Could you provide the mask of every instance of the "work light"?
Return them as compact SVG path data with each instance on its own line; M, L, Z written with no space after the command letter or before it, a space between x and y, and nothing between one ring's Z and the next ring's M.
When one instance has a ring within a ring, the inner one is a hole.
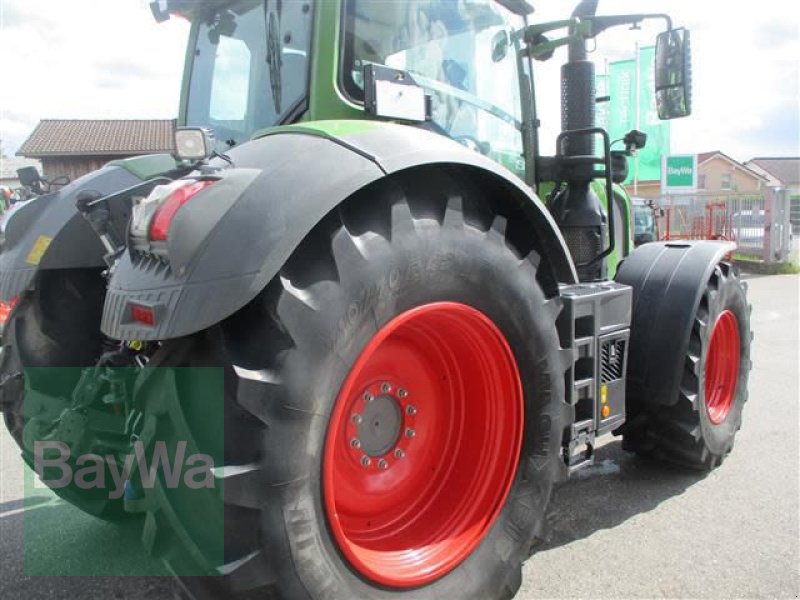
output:
M214 132L210 129L195 127L189 127L185 128L178 128L175 132L175 141L176 157L181 160L194 161L200 161L208 158L212 155L214 148Z

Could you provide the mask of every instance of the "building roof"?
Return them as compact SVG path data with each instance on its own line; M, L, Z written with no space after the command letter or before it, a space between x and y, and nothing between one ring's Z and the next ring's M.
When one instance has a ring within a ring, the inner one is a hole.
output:
M774 177L785 185L793 185L800 184L800 157L757 157L748 162L748 164L753 163Z
M60 156L125 156L165 152L172 152L175 120L61 120L50 119L40 121L35 130L18 150L17 155L32 158L38 158Z
M757 179L767 182L769 179L760 173L737 161L724 153L720 151L712 151L698 154L698 166L702 165L707 162L716 157L718 157L729 163L733 166L747 173Z
M698 165L706 162L715 156L719 154L724 154L720 151L713 151L711 152L707 152L698 154Z
M41 174L42 170L41 165L39 161L30 159L13 157L2 157L0 160L0 181L17 181L17 169L29 166L35 166Z

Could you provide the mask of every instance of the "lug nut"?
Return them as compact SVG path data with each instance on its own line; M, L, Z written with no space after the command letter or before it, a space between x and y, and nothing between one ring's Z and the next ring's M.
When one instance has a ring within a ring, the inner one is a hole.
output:
M361 459L361 463L363 467L368 468L371 464L371 460L368 456L364 455Z
M386 394L390 392L392 388L391 389L391 385L387 382L386 382L382 384L381 389L382 393Z
M374 399L373 395L369 392L366 392L363 397L364 401L367 403L371 403Z
M381 470L387 470L388 468L388 464L386 460L382 459L381 458L378 462L378 468Z
M409 438L413 438L414 437L416 433L414 429L412 428L407 428L405 431L405 436Z
M362 418L360 414L354 414L351 419L354 425L359 425L362 423Z
M355 449L359 449L361 447L361 443L359 439L355 438L353 439L352 439L350 443L351 447Z
M407 397L408 395L408 391L404 389L400 388L398 391L398 397L402 399Z
M417 414L417 410L415 406L413 405L408 405L406 408L406 412L408 416L414 416Z
M400 459L404 458L405 454L403 450L399 448L397 448L394 452L394 454L395 458Z

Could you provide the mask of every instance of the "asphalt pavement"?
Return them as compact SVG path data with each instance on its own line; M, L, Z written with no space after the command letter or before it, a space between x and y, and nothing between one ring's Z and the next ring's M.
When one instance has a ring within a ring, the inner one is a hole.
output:
M563 598L796 598L800 597L799 515L799 400L800 276L753 277L749 278L755 336L749 400L735 449L723 466L708 476L637 459L623 452L619 441L610 439L597 451L598 464L555 490L548 513L549 541L525 565L518 599ZM176 588L159 563L146 556L139 542L139 522L122 527L93 519L55 498L49 490L30 487L30 472L25 470L12 440L3 427L0 433L0 599L176 599Z

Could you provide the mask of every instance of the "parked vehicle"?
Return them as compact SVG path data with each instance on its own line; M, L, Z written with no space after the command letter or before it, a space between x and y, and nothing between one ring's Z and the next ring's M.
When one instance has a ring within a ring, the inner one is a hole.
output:
M70 484L56 491L85 511L111 519L125 508L146 511L143 541L197 597L370 598L509 598L520 588L521 566L542 534L552 484L592 464L597 437L614 432L634 452L708 471L730 453L746 399L751 335L745 290L722 242L650 244L632 250L631 201L621 188L626 155L641 145L641 136L630 134L625 152L612 152L607 132L594 126L594 69L586 43L609 28L665 19L668 29L657 38L656 88L661 119L684 117L691 112L689 34L662 15L596 16L597 1L583 0L567 21L534 24L530 5L521 0L284 2L159 0L151 5L158 20L178 14L192 22L175 155L114 162L66 187L48 201L34 200L10 219L0 265L0 299L19 298L8 319L2 365L5 419L31 462L31 439L76 439L81 451L107 457L118 474L137 447L154 463L162 451L214 457L211 481L176 486L163 472L149 486L142 468L129 471L122 499ZM540 156L533 74L562 45L569 50L562 72L563 124L556 156ZM53 379L51 366L84 367ZM538 198L545 185L551 190L548 206Z
M656 204L653 200L638 198L632 198L634 222L634 242L636 247L659 240L658 218L663 216L663 210L658 208Z
M764 210L743 210L733 215L731 227L734 238L740 246L763 248L765 229L765 214Z

